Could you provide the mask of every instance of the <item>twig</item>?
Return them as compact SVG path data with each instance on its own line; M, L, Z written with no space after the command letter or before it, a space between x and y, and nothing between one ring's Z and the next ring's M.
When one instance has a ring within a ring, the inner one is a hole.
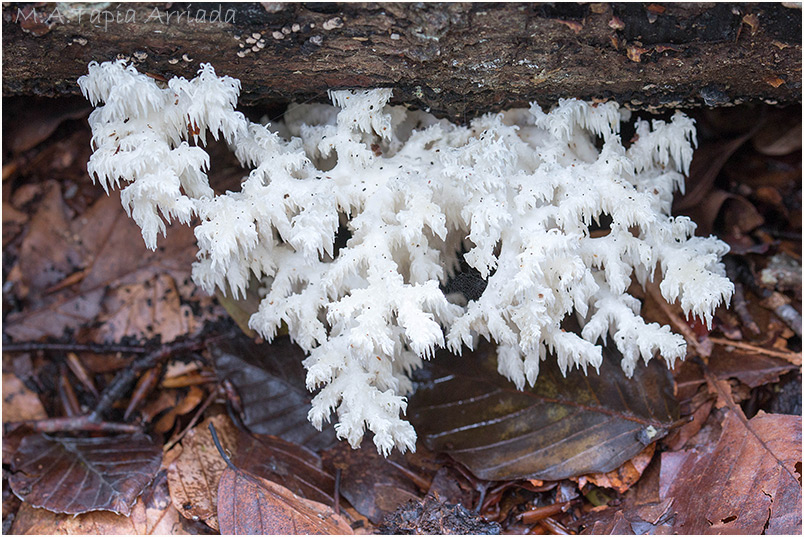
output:
M2 345L2 352L17 353L41 351L82 352L89 352L99 354L112 354L116 353L131 354L142 354L148 352L148 348L144 346L110 345L98 344L53 343L38 342L22 342L18 343L6 343Z
M551 517L547 517L538 521L539 526L540 525L550 532L555 535L569 535L570 533L568 529L562 524L555 520Z
M91 420L89 415L82 415L84 416L52 418L40 420L29 420L17 422L9 422L3 425L11 429L22 426L27 426L39 433L72 432L80 431L87 432L137 433L142 431L138 425Z
M157 385L162 372L162 365L158 365L153 368L149 369L142 375L137 383L131 396L123 417L123 421L128 421L134 410L139 406L152 390Z
M540 520L565 512L572 504L574 500L564 502L556 503L549 505L537 507L524 512L517 516L519 517L524 524L533 524Z
M707 346L698 341L698 339L694 332L686 322L673 311L661 295L657 285L655 283L647 284L647 290L653 299L668 317L675 327L685 338L690 346L692 346L698 356L708 358L711 354L711 348L707 348Z
M206 399L185 428L177 435L173 438L163 447L163 451L166 452L182 439L191 428L195 426L203 412L208 408L218 394L218 388L216 387Z
M801 316L790 303L789 299L780 293L763 287L758 284L751 269L744 262L740 262L735 256L725 256L724 263L727 271L727 275L734 281L742 281L757 296L761 299L760 306L772 311L784 322L792 329L794 333L800 337L802 335L801 330L802 320Z
M342 468L336 468L334 483L334 504L333 509L336 515L340 515L340 484L342 472Z
M212 436L213 443L221 456L229 468L235 471L239 470L233 463L225 452L222 446L218 437L217 432L213 424L210 422L208 427Z
M67 365L76 376L85 388L97 399L99 394L92 380L77 355L73 352L67 352L65 360Z
M199 350L211 343L218 340L232 337L233 331L228 333L207 338L183 340L174 342L163 346L157 350L138 358L129 366L119 372L112 381L104 390L95 408L90 416L95 420L101 420L103 415L112 407L114 403L126 394L140 371L152 368L174 354L185 353Z
M741 349L755 353L783 359L795 365L802 365L802 353L778 351L764 348L743 342L729 340L724 338L710 337L709 339L712 343L724 346L730 346L736 348Z
M735 289L733 299L733 307L745 327L753 333L755 334L759 334L760 330L748 308L743 289L743 284L739 282L735 282L734 285Z
M83 415L79 401L74 389L67 375L67 367L63 362L60 366L60 372L58 382L58 394L65 414L69 417L75 417Z

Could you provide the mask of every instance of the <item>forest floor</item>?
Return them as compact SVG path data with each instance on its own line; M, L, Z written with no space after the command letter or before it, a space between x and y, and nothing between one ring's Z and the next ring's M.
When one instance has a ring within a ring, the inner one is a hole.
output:
M145 248L138 227L126 216L116 192L108 196L88 179L85 165L90 155L89 106L79 99L4 98L2 231L3 249L3 533L28 534L400 533L542 534L801 533L801 110L756 106L694 111L700 139L685 195L677 198L673 211L693 217L703 234L715 233L732 247L724 266L737 289L730 308L718 310L712 330L685 320L679 309L656 300L650 288L642 294L645 319L669 325L689 340L689 356L669 372L659 359L637 371L639 390L625 379L588 380L543 372L536 387L519 393L504 381L472 373L493 364L493 349L483 347L459 360L439 356L420 379L449 378L451 388L435 394L424 380L407 411L421 435L416 452L380 457L369 440L358 451L336 440L331 426L319 433L305 420L311 395L304 389L303 354L284 337L263 344L239 328L255 303L207 297L190 279L196 243L191 228L176 225L153 253ZM594 395L579 417L593 424L602 415L613 417L588 443L574 431L550 432L522 448L482 424L495 421L494 407L519 408L515 426L533 431L546 426L545 392L567 393L565 407ZM432 439L467 412L475 412L474 457L454 445L440 445ZM244 172L222 145L213 146L212 179L217 189L236 188ZM606 452L627 421L640 427L623 451L633 454L613 468ZM529 452L557 452L557 460L539 459L525 470L513 463L529 457ZM482 409L475 404L477 392L485 394Z

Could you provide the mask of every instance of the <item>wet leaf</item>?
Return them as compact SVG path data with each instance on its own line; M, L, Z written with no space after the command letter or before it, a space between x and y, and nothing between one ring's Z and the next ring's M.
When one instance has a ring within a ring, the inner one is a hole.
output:
M155 309L154 294L144 287L153 278L160 277L171 283L163 284L189 301L197 290L189 281L189 268L195 257L195 238L187 226L174 225L165 239L161 239L157 251L151 252L144 247L138 226L127 217L121 206L118 193L98 199L81 217L74 218L64 203L58 185L54 183L48 190L23 239L17 264L9 277L24 305L23 311L9 314L3 330L16 340L35 340L45 337L61 337L66 329L76 330L88 326L102 314L111 323L100 328L101 335L107 340L119 340L126 336L141 338L160 334L164 343L173 338L183 329L194 329L200 322L189 325L186 318L192 314L186 308ZM150 325L150 332L141 329Z
M217 509L217 500L218 484L226 464L217 451L208 428L210 422L214 425L224 448L231 453L236 452L237 430L227 415L219 415L206 420L189 431L182 440L181 444L175 448L180 454L168 465L168 481L173 504L185 518L204 522L214 529L218 530ZM169 456L174 456L172 449Z
M586 526L580 534L585 535L661 535L672 534L672 500L665 500L633 506L622 509L607 507L600 508L600 511L591 513L579 521L581 526Z
M347 521L326 505L299 497L280 485L240 470L227 468L221 477L218 492L218 517L222 534L250 534L335 535L352 534L353 532Z
M753 146L759 153L769 156L781 156L789 154L795 151L800 152L802 147L802 124L800 114L802 110L798 109L772 109L768 111L770 118L752 139Z
M32 101L30 96L12 98L8 104L8 117L4 119L4 142L13 153L18 154L28 150L49 138L64 121L71 119L78 119L86 117L92 109L86 100L80 97L71 97L59 99L43 98L36 98ZM22 105L13 105L20 99L27 101Z
M323 469L321 458L315 453L302 446L290 443L277 437L265 435L253 435L243 431L239 431L237 451L233 459L238 468L281 485L301 497L328 505L334 505L334 476Z
M24 224L26 224L30 215L16 209L9 203L2 201L2 244L4 248L22 231Z
M161 448L149 437L143 434L88 438L51 437L38 433L23 440L12 461L9 483L16 495L34 507L41 507L58 513L77 514L100 510L129 515L136 499L155 476L160 466L162 453Z
M177 397L175 405L163 415L157 421L154 425L154 429L161 434L166 433L172 429L175 423L177 417L187 414L199 405L206 396L203 390L197 386L193 386L187 393Z
M301 445L316 451L328 448L337 443L333 427L325 427L320 433L308 422L307 417L312 396L305 388L305 371L302 363L305 353L286 337L277 338L272 344L256 344L244 337L219 342L210 347L218 377L222 381L226 379L232 383L240 398L243 424L253 433L277 436L289 442Z
M738 534L802 534L801 503L801 416L760 414L745 423L732 411L726 418L720 439L711 454L690 451L663 453L660 490L663 499L674 499L672 509L675 514L674 531L685 534L715 533Z
M412 396L408 411L421 439L431 449L445 452L468 467L477 477L489 480L536 479L557 480L586 474L611 471L638 454L649 443L665 435L667 429L678 417L678 406L673 394L672 378L661 359L653 359L648 366L638 365L633 378L627 379L620 368L618 352L604 347L604 360L599 374L590 369L587 376L577 369L562 377L556 361L550 357L545 361L535 386L521 391L497 372L496 355L491 345L482 343L478 350L459 357L444 355L437 359L430 370L431 379Z
M336 470L341 469L340 492L358 512L375 524L380 523L386 515L411 500L418 501L419 497L416 481L421 479L424 491L428 488L430 479L419 476L409 468L403 456L397 452L393 452L386 458L379 454L372 443L367 440L355 451L346 443L341 443L324 453L324 464L333 474Z
M12 373L3 372L2 377L2 394L3 398L2 413L2 423L29 420L34 420L48 418L45 410L37 394L27 388L24 384L17 376Z
M736 349L730 349L726 346L715 345L708 363L709 370L719 379L724 380L734 378L753 388L779 381L780 376L797 368L794 364L780 358ZM698 364L692 361L678 363L675 376L678 389L678 397L681 401L693 398L699 386L705 383L705 378Z
M252 279L247 288L245 298L237 299L233 298L231 293L225 294L218 289L215 290L215 295L220 305L225 309L245 335L252 339L257 337L257 333L247 325L251 316L258 311L259 305L261 300L256 291L258 283L253 275Z
M678 193L673 205L674 213L688 215L707 198L712 191L716 180L724 165L739 147L749 139L751 133L749 132L730 140L725 140L703 144L695 151L687 180L684 194ZM698 221L694 216L693 220Z
M101 326L98 331L101 341L117 341L126 336L133 336L139 339L150 339L159 334L164 342L172 341L181 335L194 333L199 329L198 322L189 305L182 304L175 280L167 274L159 274L145 282L121 286L107 296L103 302L103 312L97 319Z
M42 509L34 508L27 504L22 505L15 518L12 533L33 535L50 534L75 535L151 535L155 534L170 535L188 534L182 527L179 514L170 501L164 473L152 485L147 488L134 505L129 516L120 515L106 511L97 511L75 516L55 513Z
M584 476L579 479L579 487L583 489L583 481L587 481L599 487L612 488L621 494L625 492L638 481L651 461L655 450L655 444L649 444L642 452L613 471L602 473L591 474Z

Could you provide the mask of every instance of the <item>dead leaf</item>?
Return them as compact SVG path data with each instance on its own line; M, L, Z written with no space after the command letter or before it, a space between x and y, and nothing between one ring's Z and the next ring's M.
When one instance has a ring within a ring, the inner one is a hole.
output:
M615 470L604 473L591 474L581 477L599 487L611 488L622 494L638 481L651 461L655 450L655 443L648 446L634 458L626 462Z
M3 397L2 414L2 423L30 420L44 419L48 417L46 412L37 394L27 388L24 384L17 376L12 373L3 372L2 377L2 393Z
M4 248L15 238L16 238L23 229L24 224L26 224L29 218L28 214L18 210L9 203L3 201L2 206L2 244Z
M174 450L180 448L180 454L168 467L168 481L173 504L185 518L204 522L215 530L219 529L217 517L217 505L218 483L226 465L216 449L208 428L210 422L214 425L225 449L232 453L236 452L237 430L227 415L219 415L209 418L189 431Z
M277 338L270 344L256 344L244 337L238 337L213 344L210 348L215 364L216 373L220 381L229 380L235 388L240 398L243 424L253 433L277 436L289 442L301 445L315 451L329 448L337 443L333 427L325 427L320 433L306 420L312 395L304 389L306 373L302 364L304 352L286 337Z
M609 507L605 506L598 511L590 513L574 525L579 526L585 526L581 535L664 535L672 532L672 500L663 501L643 504L622 509L615 507Z
M252 315L258 311L261 300L256 290L260 286L252 274L252 278L246 290L246 294L245 298L235 299L231 293L225 294L216 288L215 294L216 298L221 306L225 309L245 335L252 339L257 338L257 333L247 325Z
M766 83L774 88L778 88L785 83L785 80L777 76L769 75L762 79Z
M343 517L337 514L329 507L323 504L299 497L280 485L237 469L227 468L221 477L218 492L218 517L222 534L237 534L336 535L353 534L352 529Z
M742 22L750 27L751 36L753 36L760 27L759 18L756 14L747 14L742 17Z
M621 30L625 28L625 24L624 23L620 18L615 15L614 14L610 20L609 19L608 26L616 31Z
M63 122L70 119L78 119L85 118L91 110L89 103L81 97L63 97L57 100L50 98L37 98L29 96L13 98L17 100L25 100L15 107L13 101L7 105L8 117L4 122L4 143L15 155L33 148L50 137Z
M648 444L666 434L666 428L678 419L678 409L669 372L662 360L652 360L648 366L639 365L633 378L627 379L621 370L617 353L605 346L599 375L592 369L586 375L576 369L563 377L554 358L550 357L543 363L539 378L534 387L520 391L497 372L497 361L493 346L482 343L478 350L459 357L440 355L430 370L431 378L412 396L408 411L421 439L430 449L445 452L468 467L477 477L489 480L537 479L552 480L613 470L638 454Z
M197 386L192 386L188 392L178 399L177 403L155 423L154 430L161 434L167 433L173 426L177 417L187 414L199 405L203 401L206 396L204 390Z
M737 349L730 349L721 345L715 345L707 367L720 380L736 379L750 387L754 388L779 381L780 376L794 370L796 366L783 359L751 352L742 352ZM697 363L693 361L684 361L677 365L676 381L678 388L678 398L682 401L693 397L697 391L699 386L705 383L705 377Z
M321 458L317 454L303 446L290 443L277 437L265 435L253 435L244 431L239 431L237 450L233 460L237 467L245 471L283 486L298 496L328 505L335 504L334 491L335 486L333 475L323 469Z
M103 302L103 312L97 319L101 326L98 333L102 341L118 341L127 337L139 340L152 338L159 334L166 343L182 335L195 333L198 329L198 323L189 305L182 305L174 278L166 274L158 274L153 278L144 282L121 286L107 295Z
M46 289L54 285L80 268L82 253L81 248L69 233L70 212L63 200L60 185L54 181L48 181L44 187L44 194L36 212L32 217L21 245L17 264L19 271L15 274L19 277L8 280L19 286L18 294L23 297L35 307L41 306L41 297Z
M119 202L119 193L100 198L80 217L73 219L61 198L57 184L49 189L22 242L19 259L14 271L18 296L24 299L24 311L9 314L4 329L10 337L20 340L37 340L43 337L62 337L65 330L83 328L97 319L105 307L114 310L105 312L108 320L116 322L101 328L102 335L110 340L118 340L125 335L130 323L124 322L145 314L150 319L137 324L153 326L152 334L161 334L163 343L175 336L180 327L193 328L202 325L200 321L190 325L185 317L193 314L186 308L161 309L155 318L153 308L154 295L146 291L135 293L136 297L127 301L123 297L135 287L140 287L158 276L173 283L161 285L179 293L186 302L194 298L195 288L190 281L189 272L196 250L193 232L186 226L176 225L171 228L166 239L161 239L156 252L149 252L143 244L139 228L126 215ZM59 285L80 271L82 278L71 285ZM147 336L132 328L128 335Z
M35 508L26 503L22 505L15 517L12 533L32 535L50 534L71 535L151 535L155 534L170 535L188 534L182 527L179 514L171 502L164 473L154 481L143 493L133 507L129 516L125 516L105 511L96 511L75 516L53 513L47 510Z
M730 140L725 140L703 144L695 151L686 183L685 194L677 194L673 204L674 212L680 214L688 214L689 210L695 208L709 193L712 189L715 181L724 165L739 147L743 145L751 136L753 132L748 132Z
M764 127L760 129L752 139L752 143L755 149L760 153L767 156L781 156L800 151L802 146L802 124L800 116L793 111L781 109L783 110L770 110L771 118Z
M340 492L358 512L375 524L380 523L385 516L411 500L418 501L420 494L415 482L421 480L422 490L429 488L430 479L419 476L407 466L404 456L395 451L386 458L379 454L371 442L367 439L359 449L354 450L346 443L340 443L323 454L325 467L333 473L337 470L341 469L341 481Z
M674 531L683 534L719 533L736 534L801 534L801 416L759 414L744 424L734 412L729 412L724 423L722 435L711 454L692 451L663 453L660 492L662 499L673 499L673 510L675 514Z
M87 438L52 437L38 433L23 440L12 461L9 483L16 495L34 507L41 507L58 513L77 514L100 510L129 515L136 499L153 479L160 466L162 454L161 449L149 436L142 434Z
M665 445L671 450L679 450L683 448L691 438L693 438L703 427L709 417L716 400L709 395L708 390L701 390L692 400L692 413L688 422L679 427L664 440Z

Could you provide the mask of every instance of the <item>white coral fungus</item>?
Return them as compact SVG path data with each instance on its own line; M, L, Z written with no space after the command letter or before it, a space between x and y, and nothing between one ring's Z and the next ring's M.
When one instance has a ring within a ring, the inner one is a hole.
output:
M657 275L663 297L710 324L716 306L729 300L733 289L719 261L728 246L714 238L693 237L696 225L688 218L669 216L673 191L683 186L695 142L694 121L677 112L670 121L637 121L635 138L626 149L618 135L622 113L615 103L594 104L565 99L547 114L538 105L480 117L465 127L389 104L391 89L330 92L335 107L315 104L291 107L280 124L256 125L234 110L240 81L216 75L210 64L203 64L196 79L174 78L164 87L122 62L89 65L89 73L78 81L91 103L105 102L90 115L95 150L87 169L106 188L123 184L122 203L141 228L146 245L153 250L166 220L201 221L195 229L199 250L192 277L202 288L243 295L252 276L259 279L264 297L249 325L269 340L285 322L291 337L307 352L307 388L317 389L308 418L318 428L336 411L338 435L357 447L368 427L380 452L415 448L416 431L404 418L410 373L439 346L458 353L480 335L497 342L499 371L519 387L536 382L540 362L552 353L562 369L601 365L601 346L609 334L623 356L622 368L630 375L640 357L646 361L658 353L669 362L685 356L685 341L665 326L643 321L638 300L626 292L633 279L643 285ZM242 164L252 169L238 191L216 196L207 181L208 155L202 147L208 133L226 140ZM480 297L467 303L449 299L442 288L461 257L488 281ZM562 321L574 313L582 327L580 335L562 329ZM348 241L338 249L335 244L339 226L348 231ZM608 232L589 233L602 216Z

